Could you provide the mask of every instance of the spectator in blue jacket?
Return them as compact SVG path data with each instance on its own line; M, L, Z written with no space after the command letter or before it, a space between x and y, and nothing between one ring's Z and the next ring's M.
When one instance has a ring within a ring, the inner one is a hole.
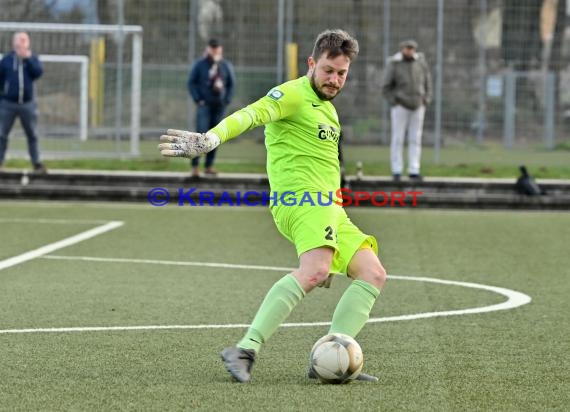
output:
M26 32L16 32L13 37L13 50L4 56L0 62L0 170L4 161L8 143L8 137L16 118L19 118L27 137L29 155L35 172L45 173L46 169L40 161L36 128L38 116L37 105L34 98L34 82L42 75L43 69L38 57L32 53L30 46L30 38Z
M195 62L191 69L188 80L188 90L197 106L197 118L196 131L204 133L218 124L224 116L226 108L230 103L234 93L235 77L232 65L229 61L223 59L223 47L217 39L211 39L208 43L204 57ZM205 167L205 173L209 175L216 175L217 171L213 167L216 149L206 154ZM193 178L199 176L199 164L200 158L195 158L191 160Z

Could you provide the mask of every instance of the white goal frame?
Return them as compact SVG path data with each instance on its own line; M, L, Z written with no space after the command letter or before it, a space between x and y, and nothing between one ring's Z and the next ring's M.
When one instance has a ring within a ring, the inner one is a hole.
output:
M79 88L80 92L79 101L80 106L79 115L79 137L81 141L86 141L88 137L88 73L89 57L81 55L52 55L40 54L38 56L40 61L44 62L65 63L76 63L80 65L80 81ZM0 60L4 55L0 53Z
M136 156L140 155L140 134L141 112L141 92L142 70L142 35L143 31L142 26L134 25L112 25L39 23L4 22L0 22L0 31L25 31L33 33L41 32L62 33L74 33L81 34L85 33L96 34L116 34L120 33L133 36L132 47L132 61L131 74L132 78L131 91L130 151L131 156ZM42 59L41 53L39 58Z

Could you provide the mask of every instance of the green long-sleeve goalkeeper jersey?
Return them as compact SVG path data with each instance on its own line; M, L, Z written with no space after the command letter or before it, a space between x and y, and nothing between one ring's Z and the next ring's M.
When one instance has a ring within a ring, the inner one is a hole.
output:
M332 103L320 99L311 87L309 78L304 76L271 89L268 94L250 105L228 116L215 127L211 131L219 136L223 143L249 130L265 124L265 142L267 150L267 169L271 190L278 193L291 192L336 192L340 183L340 170L338 158L338 143L340 136L340 126L337 113Z

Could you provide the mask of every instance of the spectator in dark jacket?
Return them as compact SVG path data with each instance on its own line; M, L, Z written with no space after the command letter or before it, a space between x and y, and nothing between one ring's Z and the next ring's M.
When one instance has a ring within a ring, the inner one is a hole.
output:
M234 93L235 78L233 68L230 62L223 59L223 48L220 42L212 38L208 43L205 55L194 64L190 72L188 82L188 90L197 106L197 120L196 131L204 133L218 124L224 116L226 108L230 103ZM216 175L217 171L213 167L216 149L206 154L205 167L205 174ZM193 177L199 177L199 157L191 160Z
M8 143L8 137L16 118L19 118L27 137L29 155L35 172L45 173L46 169L40 161L36 128L38 114L37 105L34 99L34 86L33 82L39 78L43 72L42 66L37 56L32 53L30 46L30 38L26 32L16 32L13 37L13 51L5 55L0 62L0 170L4 161Z
M410 180L421 181L422 177L420 173L421 146L422 132L426 106L431 102L431 74L423 54L416 52L418 45L414 40L406 40L400 44L400 51L389 59L385 72L382 87L384 96L391 105L391 126L392 130L391 145L391 167L394 180L399 180L403 171L403 160L402 156L403 146L406 134L408 138L408 151L409 157L408 172Z

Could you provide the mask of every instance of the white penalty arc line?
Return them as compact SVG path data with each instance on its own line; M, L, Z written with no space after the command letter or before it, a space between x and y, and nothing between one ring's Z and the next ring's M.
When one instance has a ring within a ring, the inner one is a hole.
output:
M388 275L390 279L424 282L472 288L489 291L507 297L506 301L497 304L481 307L435 312L431 312L376 318L370 318L367 323L389 322L462 315L484 313L517 308L531 302L531 297L520 292L504 288L474 283L423 277ZM0 334L37 333L53 333L118 331L183 330L218 329L247 328L250 324L201 324L199 325L156 325L122 326L78 327L44 328L12 329L0 330ZM104 262L158 264L167 265L196 266L273 271L291 271L292 268L269 266L246 265L206 262L185 262L139 259L103 258L80 256L76 257L70 256L44 256L44 258L53 259L76 260ZM302 327L329 326L331 322L308 322L284 323L280 327Z
M42 256L55 251L72 245L99 235L122 226L125 223L121 221L112 221L105 224L53 243L46 245L34 250L0 261L0 270L8 268L25 262Z

